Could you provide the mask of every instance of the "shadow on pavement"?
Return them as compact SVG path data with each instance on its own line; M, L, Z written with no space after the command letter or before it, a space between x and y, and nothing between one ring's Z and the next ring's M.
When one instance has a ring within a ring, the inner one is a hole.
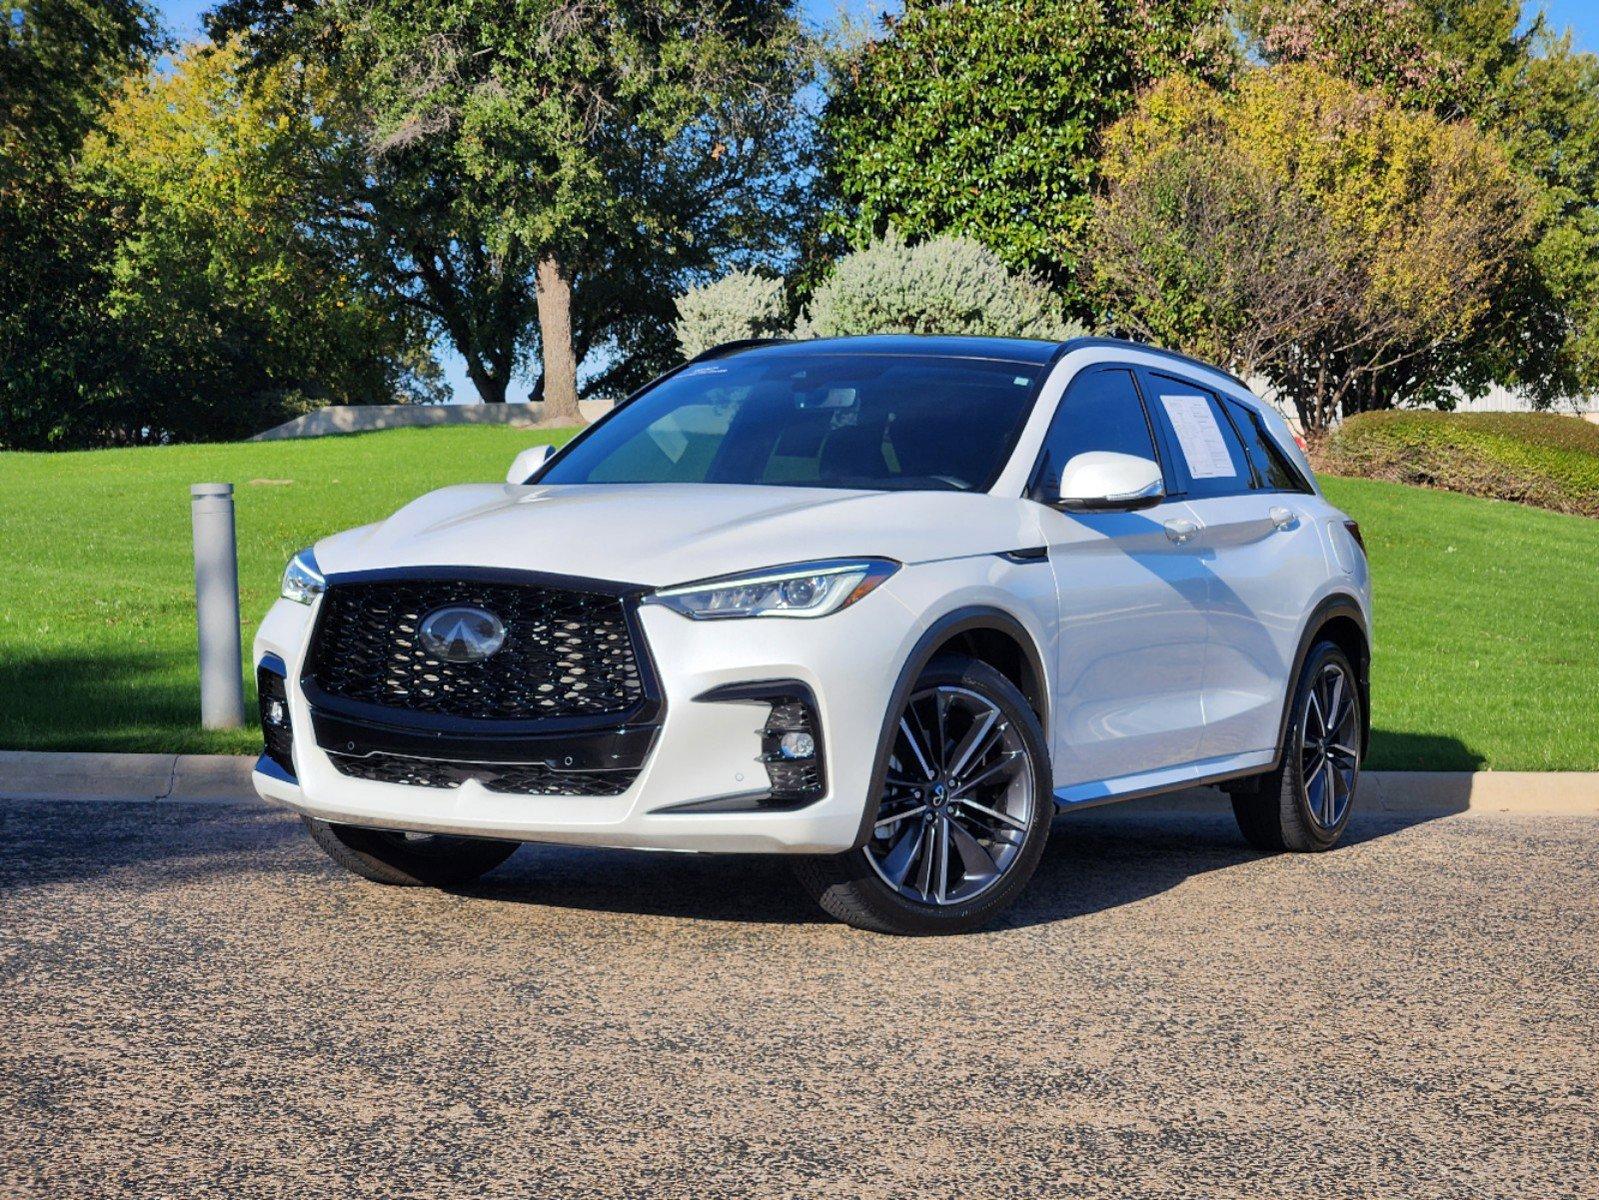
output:
M377 886L347 875L318 852L297 818L266 805L221 805L0 802L0 836L8 850L0 859L0 894L59 882L151 889L241 874L293 875L311 886L374 892ZM803 924L829 921L804 892L781 857L654 853L536 845L525 846L510 861L459 895L549 908L635 914L712 922ZM1199 874L1239 866L1264 857L1244 844L1221 793L1207 790L1187 793L1164 808L1158 798L1066 814L1058 819L1034 880L999 926L1015 928L1069 920L1157 895ZM1434 818L1442 813L1384 813L1358 810L1342 845L1358 844Z
M780 857L685 855L531 845L461 895L548 907L713 921L806 924L831 920L810 900ZM1214 811L1138 809L1113 805L1057 818L1040 867L1018 903L995 927L1016 928L1067 920L1155 896L1199 874L1241 865L1266 857L1246 845L1238 831L1225 798L1216 795ZM1355 845L1431 819L1431 814L1357 814L1342 845Z

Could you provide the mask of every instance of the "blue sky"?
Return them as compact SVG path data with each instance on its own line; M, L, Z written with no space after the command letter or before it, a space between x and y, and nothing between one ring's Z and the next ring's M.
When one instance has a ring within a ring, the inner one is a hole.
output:
M1569 27L1579 48L1599 52L1599 0L1548 0L1542 5L1556 29ZM168 26L177 37L184 38L199 36L201 16L216 0L158 0L158 6ZM811 21L820 25L829 24L842 12L858 17L886 8L885 0L801 0L801 9ZM475 391L467 380L463 362L452 352L444 352L443 358L446 374L458 400L475 400ZM526 384L513 387L513 398L526 398Z

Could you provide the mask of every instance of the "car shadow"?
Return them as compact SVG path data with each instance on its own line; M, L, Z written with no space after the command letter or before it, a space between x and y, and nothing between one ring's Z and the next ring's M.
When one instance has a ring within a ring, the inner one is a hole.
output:
M1019 900L993 927L1018 928L1069 920L1156 896L1199 874L1238 867L1270 856L1249 847L1238 831L1226 796L1213 789L1197 789L1174 796L1105 806L1058 816L1039 868ZM810 924L831 921L809 898L780 857L675 854L529 844L504 865L459 895L515 904L704 921L767 924ZM1357 811L1339 848L1360 844L1429 820L1440 814Z

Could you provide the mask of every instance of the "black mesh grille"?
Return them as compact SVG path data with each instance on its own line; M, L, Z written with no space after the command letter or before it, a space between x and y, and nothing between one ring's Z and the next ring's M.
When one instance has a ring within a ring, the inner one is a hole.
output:
M443 788L457 788L468 778L478 779L489 792L600 797L622 795L640 772L638 767L587 771L565 771L542 764L522 764L506 765L439 762L381 753L359 757L329 752L329 758L341 774L386 783Z
M306 677L331 696L414 712L480 719L528 720L549 717L607 716L627 712L644 698L644 687L621 600L615 596L545 586L463 580L407 580L345 583L330 586L323 602ZM472 605L495 613L507 628L503 648L479 663L449 663L433 657L421 644L417 630L429 613L450 605Z

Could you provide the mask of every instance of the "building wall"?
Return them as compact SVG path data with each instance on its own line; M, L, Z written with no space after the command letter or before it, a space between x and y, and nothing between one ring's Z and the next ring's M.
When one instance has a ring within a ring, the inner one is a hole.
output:
M523 428L544 427L541 403L488 404L474 403L433 405L365 405L331 406L306 414L255 435L251 441L265 441L374 431L384 429L441 425L494 424ZM592 422L611 408L615 402L608 400L581 400L580 409L585 421Z

